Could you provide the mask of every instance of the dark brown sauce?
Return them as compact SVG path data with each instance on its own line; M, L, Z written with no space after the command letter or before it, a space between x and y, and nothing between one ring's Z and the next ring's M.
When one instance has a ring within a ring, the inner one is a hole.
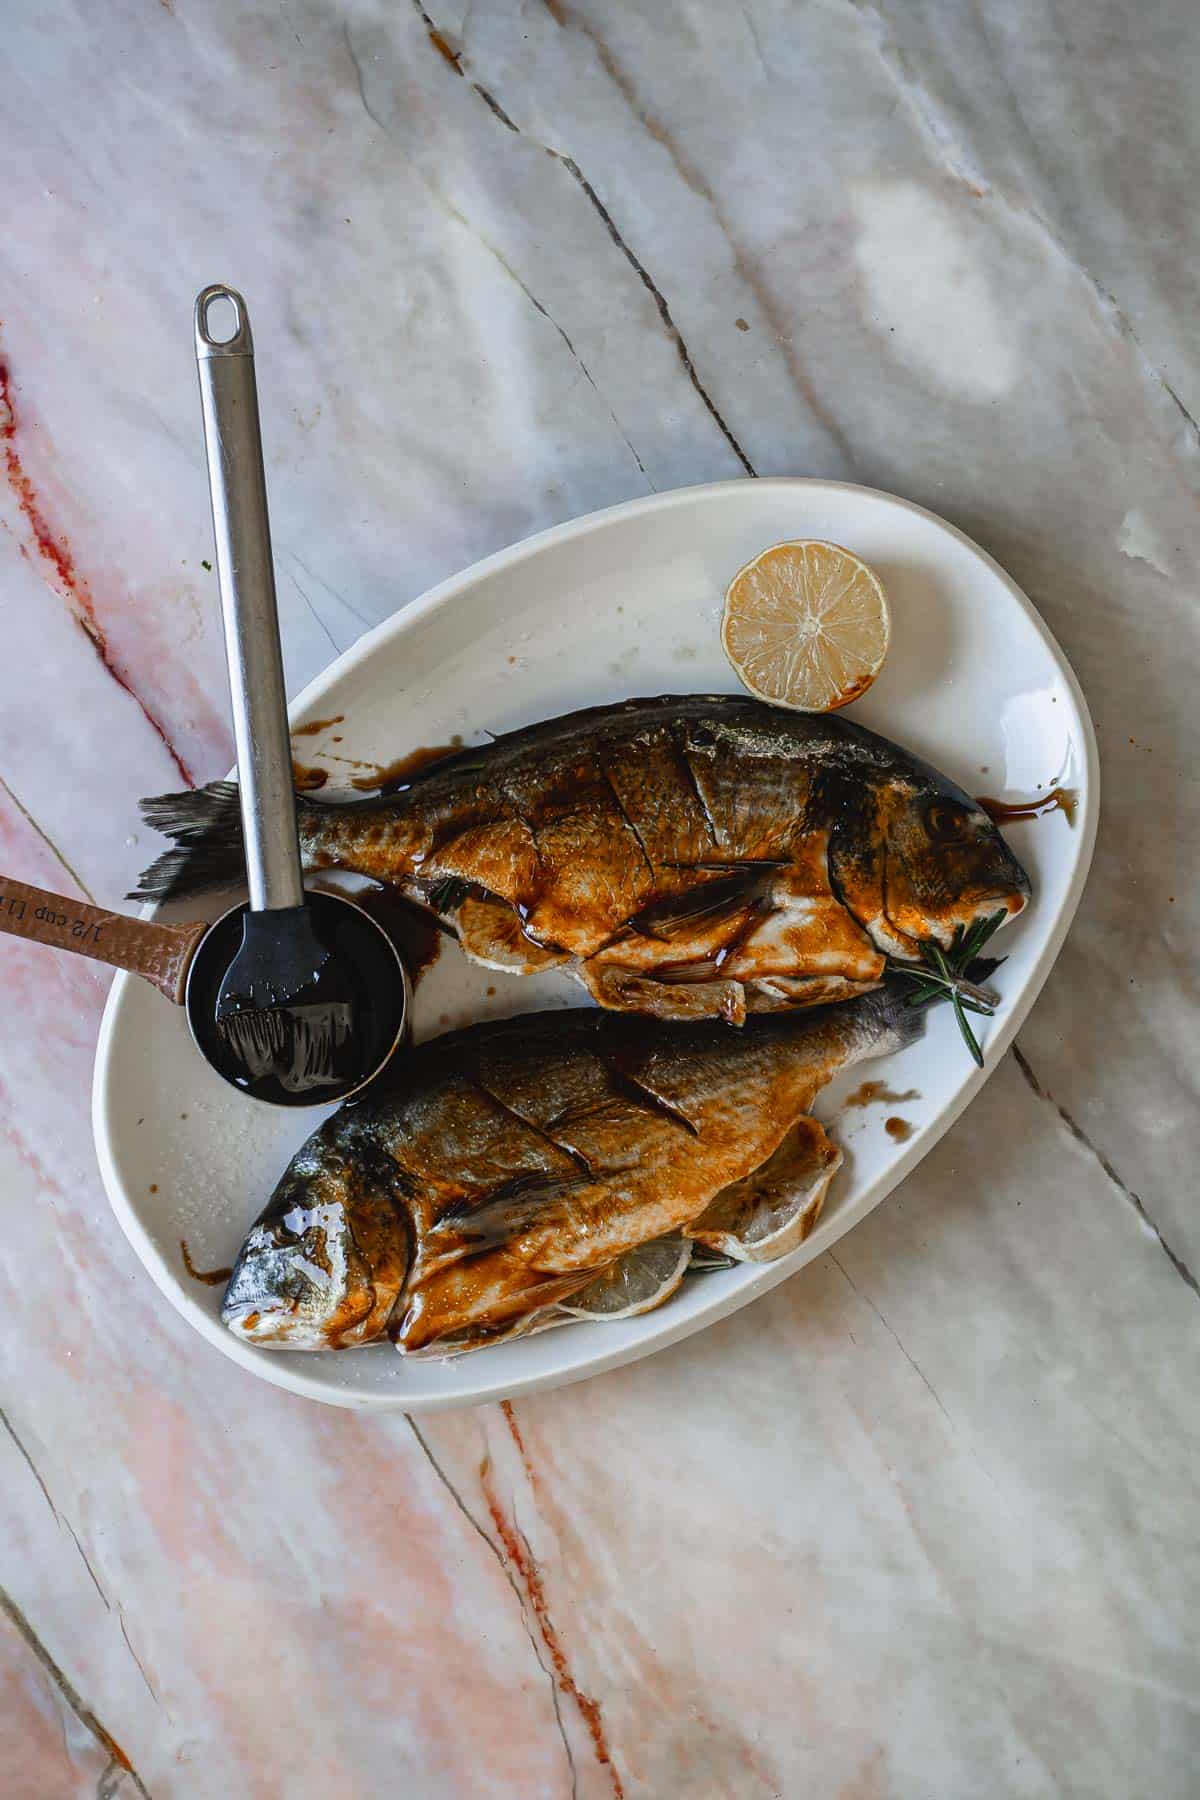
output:
M441 925L429 912L391 888L381 887L354 893L355 902L381 926L395 945L403 960L413 989L437 960L444 937L453 935L449 928Z
M291 733L292 737L315 736L332 726L343 722L345 715L337 715L327 719L312 721L302 726L294 727Z
M324 786L330 777L327 769L304 766L293 759L293 778L296 789L301 792L314 791Z
M455 754L463 745L462 734L455 734L449 744L420 747L386 765L364 763L360 766L374 770L372 776L352 777L351 786L363 791L377 791L384 794L396 792L410 785L413 776L433 764Z
M921 1098L918 1090L909 1090L902 1092L891 1090L883 1080L869 1080L863 1082L846 1100L844 1104L847 1109L864 1107L874 1104L899 1104Z
M344 904L344 898L310 890L307 899L317 936L336 961L350 1007L352 1030L338 1046L337 1069L325 1092L315 1097L336 1100L364 1082L383 1062L397 1041L404 1015L404 989L396 955L387 940L387 931L361 915L367 909ZM245 907L224 916L202 940L188 976L187 1000L188 1017L201 1050L219 1073L242 1091L279 1105L315 1104L302 1033L296 1036L296 1063L282 1074L261 1070L240 1051L239 1041L216 1024L216 1007L221 984L241 944Z
M355 758L326 750L325 754L330 761L338 762L357 769L377 770L379 765L369 759ZM341 742L336 737L333 742ZM375 784L373 777L371 785Z
M898 1116L892 1116L885 1121L885 1129L890 1137L897 1142L907 1141L912 1135L914 1128L910 1122Z
M1010 802L983 796L976 797L978 804L994 822L1001 824L1007 821L1031 819L1054 810L1063 811L1069 825L1074 825L1078 800L1078 789L1053 786L1043 794L1026 799Z
M181 1238L179 1242L183 1261L187 1272L193 1279L210 1286L227 1285L233 1271L231 1267L208 1270L200 1270L194 1265L185 1239Z

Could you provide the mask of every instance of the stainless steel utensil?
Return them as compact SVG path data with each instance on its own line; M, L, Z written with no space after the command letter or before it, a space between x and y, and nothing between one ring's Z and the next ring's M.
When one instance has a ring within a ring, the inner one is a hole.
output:
M250 1092L284 1104L320 1103L352 1091L375 1071L364 1063L365 1049L377 1036L367 1028L388 996L372 990L330 937L319 932L303 886L298 846L294 789L250 324L245 300L232 288L215 283L198 294L195 307L195 343L201 390L219 582L237 751L239 796L250 899L240 947L225 973L215 1003L215 1019L230 1060L250 1076ZM218 301L232 307L235 326L228 337L215 336L209 318ZM403 1014L403 982L392 990L391 1005Z

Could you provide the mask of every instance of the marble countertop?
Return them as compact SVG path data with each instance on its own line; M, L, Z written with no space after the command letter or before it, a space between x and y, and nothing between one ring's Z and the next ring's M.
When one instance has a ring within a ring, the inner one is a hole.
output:
M8 1796L382 1796L662 1800L1194 1794L1200 1738L1197 1521L1196 923L1198 611L1197 11L1183 0L807 0L352 0L14 0L3 18L0 484L0 831L6 872L115 904L149 854L136 797L223 772L232 759L190 328L191 296L213 278L243 287L254 310L290 688L437 579L538 528L647 491L742 474L819 474L891 489L941 512L989 549L1030 593L1078 671L1098 727L1106 798L1093 877L1068 945L1014 1052L918 1172L833 1252L733 1319L644 1363L561 1392L420 1423L324 1410L260 1383L201 1343L152 1287L108 1212L91 1147L88 1092L105 972L8 939L0 945L0 1407L0 1790Z

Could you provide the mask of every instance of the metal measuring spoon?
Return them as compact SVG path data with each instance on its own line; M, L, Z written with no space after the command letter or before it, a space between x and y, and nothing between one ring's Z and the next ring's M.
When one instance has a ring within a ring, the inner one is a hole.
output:
M184 1005L191 1034L201 1052L222 1077L253 1097L286 1106L318 1105L348 1098L379 1073L405 1037L409 984L404 964L390 937L365 910L346 897L322 891L306 895L319 932L353 973L356 1059L335 1088L290 1088L256 1079L235 1060L215 1023L216 995L241 940L246 905L235 905L215 921L167 924L135 918L0 876L0 931L95 960L143 977L174 1003Z

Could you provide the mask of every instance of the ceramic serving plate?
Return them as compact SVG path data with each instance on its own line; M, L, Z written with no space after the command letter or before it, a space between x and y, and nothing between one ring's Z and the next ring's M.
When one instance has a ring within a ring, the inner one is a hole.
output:
M228 1264L291 1155L322 1114L278 1111L242 1098L207 1068L190 1042L183 1014L134 977L116 976L102 1023L94 1082L94 1130L102 1175L116 1216L156 1284L211 1345L269 1381L333 1405L420 1411L475 1404L593 1375L676 1341L753 1300L829 1248L918 1164L981 1087L1033 1002L1059 950L1084 885L1098 818L1098 769L1092 725L1073 673L1027 599L987 555L947 523L914 505L861 487L779 478L726 483L654 496L566 524L489 558L430 592L365 637L304 692L292 708L293 725L340 716L341 721L301 740L303 761L329 768L331 787L352 771L344 757L385 766L415 747L476 740L576 708L641 695L736 690L718 639L723 592L733 572L762 548L785 537L823 537L851 547L880 571L893 607L892 649L882 675L852 717L915 750L973 792L1024 797L1057 782L1079 795L1073 824L1061 810L1005 829L1034 882L1034 905L999 941L1009 958L996 979L1003 1003L994 1021L979 1020L987 1068L974 1069L948 1007L934 1010L923 1042L866 1072L919 1095L899 1109L915 1129L904 1143L886 1132L887 1106L842 1111L859 1069L826 1090L817 1109L848 1152L819 1224L803 1247L776 1263L697 1275L658 1311L623 1323L581 1323L455 1359L408 1362L387 1346L320 1355L262 1351L235 1338L219 1323L220 1290L187 1273L182 1245L200 1270ZM583 990L560 972L522 980L473 967L449 944L418 988L413 1018L418 1039L474 1019L585 1002ZM170 916L198 916L195 904Z

